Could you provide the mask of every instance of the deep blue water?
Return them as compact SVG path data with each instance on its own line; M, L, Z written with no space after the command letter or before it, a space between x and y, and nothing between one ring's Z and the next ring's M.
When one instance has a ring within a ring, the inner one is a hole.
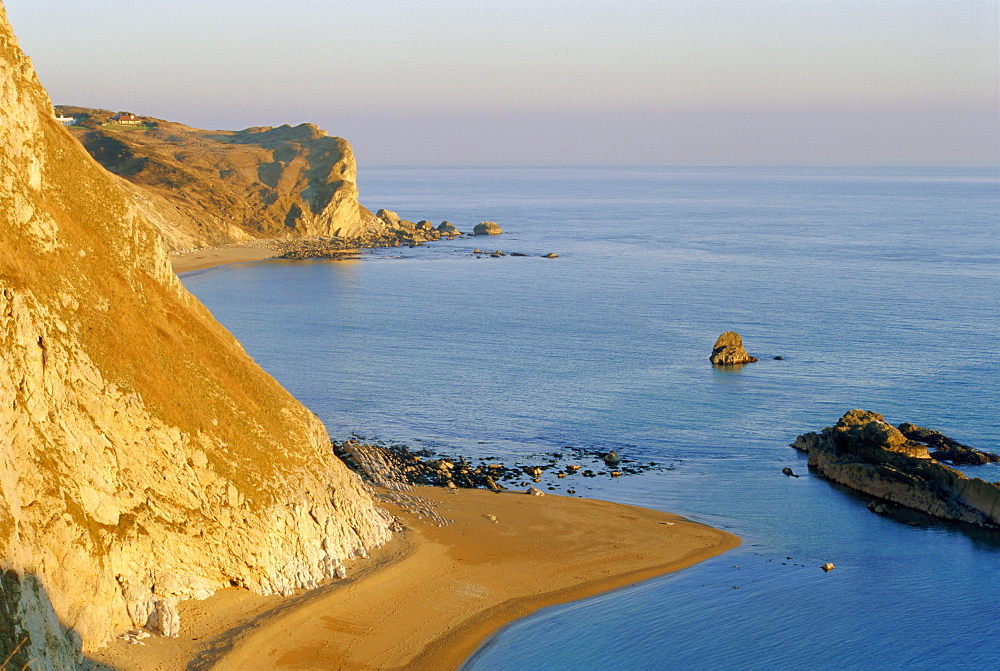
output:
M995 167L409 167L363 169L358 182L366 205L394 209L407 219L450 220L466 231L482 220L497 220L508 234L372 253L359 262L268 262L190 273L183 281L242 341L249 353L325 421L335 439L359 434L476 457L524 458L565 448L617 449L623 456L670 465L672 469L614 480L600 478L575 483L580 494L676 512L736 533L744 539L741 548L682 572L589 600L550 608L505 629L468 663L469 669L1000 669L1000 539L939 522L915 527L869 513L865 500L808 474L804 457L787 446L800 433L832 424L849 408L881 411L890 422L913 421L990 451L1000 451L1000 337L1000 175ZM735 329L761 362L735 370L713 369L706 360L717 335ZM556 252L560 258L474 258L475 247L537 254ZM965 469L969 474L1000 481L1000 466ZM796 480L781 475L783 465L804 475ZM838 568L826 574L817 567L828 560Z

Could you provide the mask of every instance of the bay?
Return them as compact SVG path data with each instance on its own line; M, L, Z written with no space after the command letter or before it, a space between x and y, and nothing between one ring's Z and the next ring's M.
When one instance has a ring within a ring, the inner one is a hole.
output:
M364 202L398 211L406 219L452 220L461 230L495 219L507 233L369 253L360 262L268 262L187 273L182 280L243 343L249 353L323 420L336 439L358 434L478 458L530 460L569 448L608 451L665 467L639 476L575 481L578 494L667 510L731 531L744 538L741 548L679 573L589 600L548 609L503 630L467 663L469 669L991 668L1000 665L1000 542L995 535L930 521L915 527L869 513L866 500L809 474L803 457L787 446L797 434L830 425L855 406L939 430L962 442L1000 453L997 315L1000 304L1000 177L995 166L486 166L371 166L358 175ZM714 369L706 360L717 335L735 329L760 362L737 369ZM474 248L526 253L528 257L476 258ZM1000 466L966 468L968 474L1000 481ZM826 574L817 567L829 560L838 568ZM783 465L804 477L784 477Z

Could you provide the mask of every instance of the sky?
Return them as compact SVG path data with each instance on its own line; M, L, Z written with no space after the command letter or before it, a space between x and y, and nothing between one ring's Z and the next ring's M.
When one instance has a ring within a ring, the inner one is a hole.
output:
M509 162L550 163L1000 163L1000 0L288 0L2 0L24 52L28 54L55 103L123 110L216 130L310 122L351 141L359 161L370 163Z

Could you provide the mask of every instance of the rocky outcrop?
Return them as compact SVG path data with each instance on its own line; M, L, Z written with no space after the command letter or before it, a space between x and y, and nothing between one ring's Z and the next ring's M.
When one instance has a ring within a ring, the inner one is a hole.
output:
M741 336L737 332L730 331L722 333L715 343L710 359L711 363L717 365L736 365L754 362L759 360L749 355L743 345Z
M1000 456L986 451L979 450L970 446L957 442L935 430L920 427L910 423L902 423L897 427L907 439L920 442L934 448L929 456L942 461L948 461L955 464L978 465L995 462L1000 462Z
M792 446L808 453L808 466L822 476L866 494L938 517L989 528L1000 528L1000 484L972 478L934 459L924 444L909 439L877 413L851 409L834 426L798 436Z
M474 227L474 235L478 236L487 235L499 235L503 233L501 227L496 222L490 221L485 222L481 222Z
M119 179L104 171L53 118L51 104L14 37L0 5L0 292L0 574L4 588L0 600L2 640L23 642L18 654L37 660L30 668L68 668L79 650L96 647L120 631L145 626L171 636L178 628L176 604L182 599L203 597L224 586L239 585L260 593L288 593L342 573L342 564L387 540L390 518L375 505L366 486L333 455L325 429L317 418L252 362L240 345L181 285L170 269L160 237ZM336 221L338 181L350 181L346 155L337 141L278 130L256 132L275 144L298 142L330 152L322 161L326 177L300 191L314 215L304 226Z
M158 119L138 129L100 124L110 111L61 106L59 112L87 119L86 124L70 129L88 151L106 169L122 178L141 212L158 227L168 250L173 250L243 241L248 239L323 236L356 237L370 232L381 223L358 203L355 156L348 142L313 125L248 128L240 131L208 131Z

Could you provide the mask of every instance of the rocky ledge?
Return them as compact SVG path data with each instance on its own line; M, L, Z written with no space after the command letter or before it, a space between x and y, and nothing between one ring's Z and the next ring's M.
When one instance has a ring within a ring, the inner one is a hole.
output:
M886 422L881 414L856 409L848 412L833 426L798 436L791 446L807 453L809 467L823 477L869 495L943 519L952 520L987 528L1000 528L1000 484L969 477L935 459L926 446L934 441L957 445L987 460L995 456L955 442L939 433L909 424L902 424L897 428Z

